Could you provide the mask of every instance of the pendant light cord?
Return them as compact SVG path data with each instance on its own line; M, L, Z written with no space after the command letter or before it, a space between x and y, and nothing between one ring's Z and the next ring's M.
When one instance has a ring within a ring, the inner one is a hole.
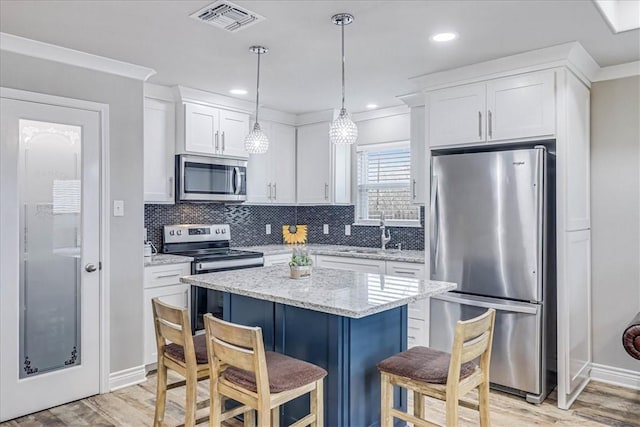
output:
M258 52L257 71L256 95L256 112L255 116L256 120L255 121L257 125L259 123L258 119L259 101L259 92L260 72L260 62L261 52Z
M341 24L342 52L342 108L344 111L345 105L345 58L344 37L344 27L345 25L344 20Z

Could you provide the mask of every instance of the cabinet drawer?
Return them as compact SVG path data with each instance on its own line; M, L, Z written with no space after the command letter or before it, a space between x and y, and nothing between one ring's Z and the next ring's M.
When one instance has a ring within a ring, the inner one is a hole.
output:
M409 304L408 305L408 317L411 319L416 319L424 321L428 320L428 312L429 298L425 298L427 299L422 299Z
M317 255L316 260L316 265L319 267L332 268L344 270L350 270L371 273L380 273L384 274L385 270L385 266L384 261L373 260L353 258L346 257L332 256Z
M286 253L282 254L268 255L264 256L264 267L270 266L277 265L288 265L291 259L291 253Z
M145 289L176 284L180 283L179 278L190 274L191 270L191 263L184 263L182 264L175 264L146 267L144 270L144 287Z
M412 277L420 279L424 279L425 269L424 264L402 262L390 261L386 261L386 274L391 275L395 275L405 277Z
M408 323L407 334L407 344L409 348L416 346L425 346L426 342L426 322L421 320L409 319Z

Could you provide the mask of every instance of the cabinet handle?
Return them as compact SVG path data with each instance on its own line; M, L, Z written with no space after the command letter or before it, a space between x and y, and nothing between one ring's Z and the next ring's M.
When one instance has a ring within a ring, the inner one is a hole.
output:
M272 198L272 184L270 183L268 185L269 191L269 195L268 197L270 201Z
M215 141L215 151L218 151L219 145L219 132L217 131L216 130L214 139Z
M328 183L325 183L325 200L328 200Z
M481 111L478 111L478 132L479 138L482 138L482 115Z
M416 193L416 179L413 179L413 200L416 200L417 196Z
M225 150L225 146L226 144L225 145L226 140L225 133L223 130L222 135L222 150L223 154Z
M156 279L172 277L176 277L180 276L180 273L176 273L172 274L158 275L157 274Z
M409 334L408 339L415 340L416 339L415 336L410 336Z
M173 177L169 177L169 197L172 198L174 197L174 186L173 182L174 178Z
M417 272L408 270L403 270L397 269L393 271L393 273L404 274L406 274L414 276L418 273Z
M274 183L273 186L273 195L274 193L273 198L275 200L277 200L277 183Z
M489 138L492 138L492 114L491 110L488 110L488 134Z

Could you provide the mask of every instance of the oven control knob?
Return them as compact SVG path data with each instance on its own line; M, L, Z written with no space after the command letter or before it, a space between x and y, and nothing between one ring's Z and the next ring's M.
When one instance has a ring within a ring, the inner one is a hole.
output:
M222 234L226 234L226 230L224 229L222 229L221 232Z
M172 236L176 233L172 230L170 230L169 233L170 236Z
M179 237L182 233L182 230L177 230L177 232L176 232Z
M220 234L220 229L216 229L215 232L215 234Z

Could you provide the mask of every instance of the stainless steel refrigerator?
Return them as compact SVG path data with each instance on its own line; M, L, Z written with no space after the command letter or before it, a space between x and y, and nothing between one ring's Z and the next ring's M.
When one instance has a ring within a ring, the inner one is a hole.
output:
M493 386L524 396L532 403L541 403L555 384L555 203L555 160L543 145L533 148L499 151L434 154L432 161L430 223L431 279L458 283L456 291L431 298L430 312L430 347L450 351L456 322L477 316L489 308L496 308L496 318L490 375Z

